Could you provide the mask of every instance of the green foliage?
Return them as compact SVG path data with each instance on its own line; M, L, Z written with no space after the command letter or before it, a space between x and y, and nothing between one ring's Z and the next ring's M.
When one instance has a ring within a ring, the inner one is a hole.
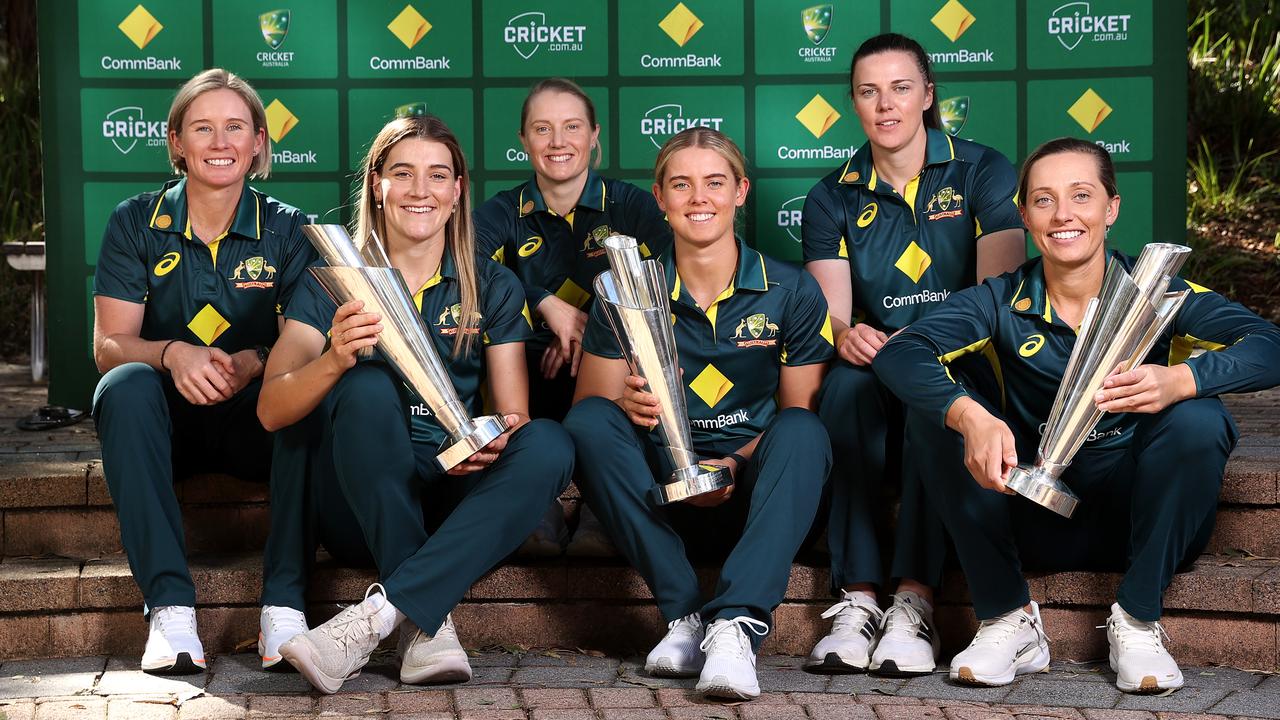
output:
M39 116L38 79L33 47L18 48L13 38L35 37L34 14L30 12L17 12L10 2L0 23L5 31L0 37L0 242L24 242L43 239L44 230L41 185L41 162ZM0 259L0 317L6 320L0 327L0 358L16 358L28 350L29 309L32 273L13 270L6 261ZM16 27L14 22L31 22L31 27Z

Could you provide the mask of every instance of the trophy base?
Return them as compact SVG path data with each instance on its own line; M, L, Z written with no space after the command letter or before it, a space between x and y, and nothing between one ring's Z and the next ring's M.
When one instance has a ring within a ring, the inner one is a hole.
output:
M1065 484L1042 469L1021 465L1011 470L1005 486L1026 498L1066 518L1070 518L1078 505L1079 499Z
M697 464L686 468L677 469L668 483L657 485L650 491L657 505L665 505L733 485L732 475L722 467L710 465Z
M437 460L446 472L460 464L477 451L484 447L508 429L508 425L502 415L491 415L474 418L462 437L455 440L437 455Z

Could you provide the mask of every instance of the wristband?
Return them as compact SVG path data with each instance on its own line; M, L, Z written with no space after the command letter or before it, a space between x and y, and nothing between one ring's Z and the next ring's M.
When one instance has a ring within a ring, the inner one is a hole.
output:
M735 461L737 469L742 469L747 463L747 459L735 452L726 454L724 457L733 459Z
M164 362L166 354L172 344L173 344L179 341L176 339L172 339L166 343L162 349L159 360L159 365L160 369L167 372L168 370Z

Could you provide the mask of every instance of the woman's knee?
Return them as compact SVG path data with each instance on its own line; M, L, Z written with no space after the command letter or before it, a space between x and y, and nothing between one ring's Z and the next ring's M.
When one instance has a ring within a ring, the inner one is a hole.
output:
M1157 439L1164 440L1162 444L1172 448L1182 456L1190 458L1220 455L1224 461L1234 447L1238 436L1234 421L1219 398L1196 398L1175 403L1148 421L1150 424L1146 430L1148 444Z
M508 445L508 451L519 451L526 448L532 451L537 467L537 475L557 485L556 492L562 492L567 486L573 474L575 458L574 444L572 438L562 425L549 419L542 418L532 420L519 428L513 435Z
M335 417L349 413L382 412L390 407L398 409L402 415L403 400L400 390L401 382L390 367L380 362L363 362L356 365L345 372L331 391L331 409Z
M594 438L598 438L603 428L616 430L629 429L630 422L625 413L616 403L603 397L594 396L582 399L570 409L563 422L564 429L578 448L583 449L590 447Z
M166 404L161 372L140 361L120 365L107 372L100 380L95 390L93 402L93 413L95 418L100 418L104 412L124 409L133 418L140 412L145 412L146 407L158 408Z

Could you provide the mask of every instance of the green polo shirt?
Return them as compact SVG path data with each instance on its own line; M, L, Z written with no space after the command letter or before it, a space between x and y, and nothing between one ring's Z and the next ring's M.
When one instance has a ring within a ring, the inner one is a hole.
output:
M437 274L426 281L414 296L414 301L430 331L431 338L460 399L473 417L482 411L481 385L486 376L484 346L526 341L532 330L520 283L510 271L482 256L476 257L481 319L477 329L482 341L473 344L470 352L455 358L452 353L459 326L460 302L457 274L451 254L446 250ZM338 306L309 272L298 292L298 296L286 312L286 317L306 324L328 336ZM439 446L447 436L425 404L415 398L405 409L413 442Z
M908 183L902 195L876 175L869 143L862 146L845 164L815 185L806 198L802 215L803 261L841 259L849 262L853 300L852 319L891 333L916 321L953 292L976 284L976 240L988 232L1023 228L1015 201L1016 173L1009 161L994 149L928 129L924 169Z
M952 380L947 367L963 357L977 353L985 356L1000 388L997 401L1019 442L1019 456L1025 461L1032 458L1076 341L1076 331L1057 316L1047 295L1041 258L1035 258L1013 271L952 295L948 300L888 342L877 355L873 366L879 377L906 403L943 421L950 404L970 391ZM1172 326L1145 361L1167 364L1186 362L1195 376L1198 397L1259 390L1280 384L1280 328L1217 293L1175 277L1169 291L1192 290L1173 322ZM1132 413L1105 414L1086 442L1084 447L1103 448L1127 446L1136 421ZM1114 251L1110 255L1131 271L1136 260ZM1189 358L1196 349L1207 351Z
M674 248L659 257L666 274L679 365L683 372L686 399L695 449L704 454L729 452L741 447L766 429L778 412L777 395L782 365L800 366L828 361L834 353L826 301L813 277L798 267L764 256L738 239L738 268L730 285L704 313L684 287L677 275ZM606 358L622 358L620 346L601 308L593 308L583 342L584 351Z
M523 283L529 307L536 307L549 293L587 312L592 298L594 277L609 268L602 241L611 234L618 233L637 237L644 257L661 252L671 245L671 230L652 195L626 182L601 177L590 171L582 194L572 212L563 217L548 208L535 179L499 193L482 205L474 214L478 250L512 269ZM542 348L551 342L551 332L540 322L530 346Z
M160 191L141 194L118 204L108 221L94 278L94 294L146 305L140 337L147 340L177 339L194 344L216 347L230 353L256 346L274 344L278 334L277 315L286 307L305 269L317 256L300 229L307 221L301 212L245 185L233 220L227 232L207 244L193 235L188 217L184 178L167 183Z

